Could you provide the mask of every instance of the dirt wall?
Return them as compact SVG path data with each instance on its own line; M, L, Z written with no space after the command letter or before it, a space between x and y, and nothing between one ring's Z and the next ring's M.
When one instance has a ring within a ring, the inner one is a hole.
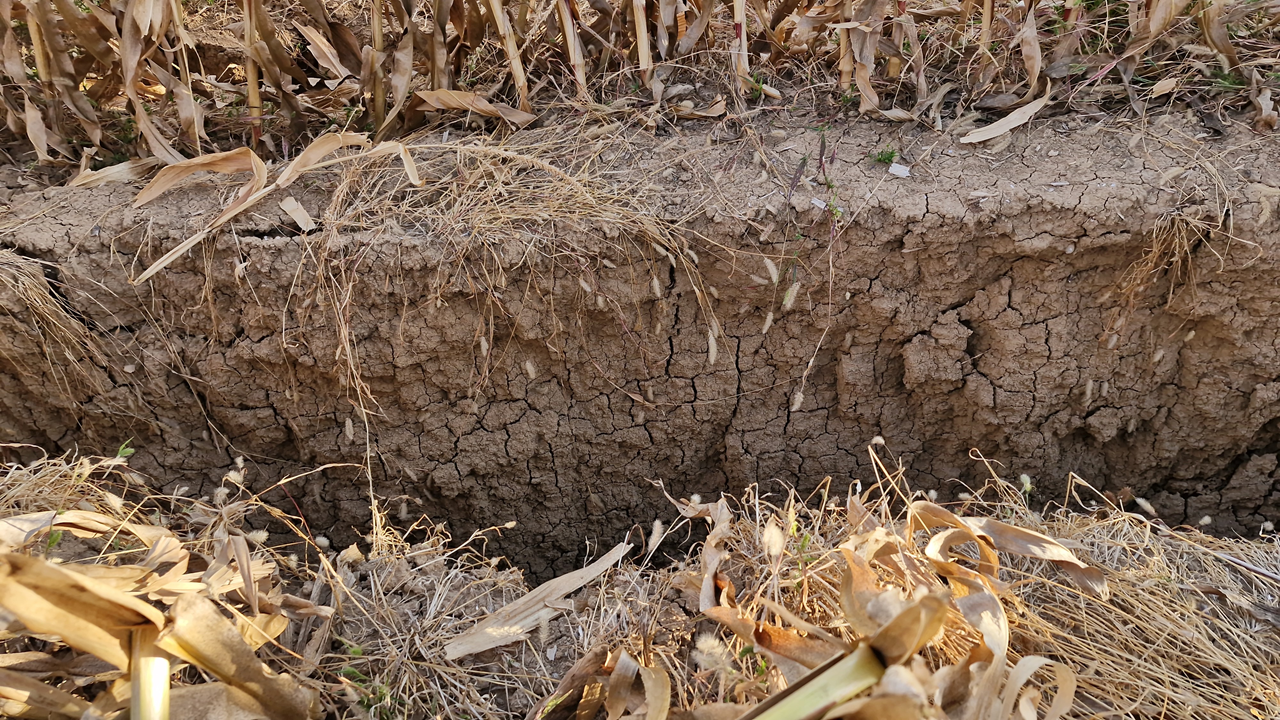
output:
M703 494L779 479L809 490L830 475L836 492L871 475L864 446L878 435L901 457L913 484L949 499L986 475L971 448L1034 480L1036 503L1060 497L1070 471L1105 489L1130 486L1172 523L1209 517L1214 531L1250 533L1280 516L1280 210L1280 153L1276 143L1245 133L1212 139L1183 117L1141 126L1054 120L989 146L970 147L923 129L794 121L641 132L591 144L600 177L621 196L642 197L679 247L623 237L606 222L572 229L579 252L567 261L554 251L555 218L529 221L510 237L473 250L489 258L464 277L449 268L451 240L393 216L338 231L331 199L351 177L338 173L310 175L291 190L322 227L306 234L271 199L141 287L128 280L215 214L235 188L223 180L202 179L139 210L128 206L138 188L56 189L15 196L0 246L41 261L57 313L42 311L10 283L0 285L0 417L4 439L56 449L113 449L132 437L133 465L166 489L208 494L238 454L247 458L246 483L261 490L288 474L326 463L365 465L330 468L271 491L285 508L301 508L312 531L348 543L367 519L369 486L405 514L449 521L456 534L517 520L496 547L540 577L576 566L589 539L607 543L670 513L652 479L676 493ZM1125 275L1157 238L1168 242L1181 266ZM912 174L899 178L867 156L890 145ZM472 181L494 190L520 173L547 172L529 165ZM51 330L49 316L74 320L70 334Z

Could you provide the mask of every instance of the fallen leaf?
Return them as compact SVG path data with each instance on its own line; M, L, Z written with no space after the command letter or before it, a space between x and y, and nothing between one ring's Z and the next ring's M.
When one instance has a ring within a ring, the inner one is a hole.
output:
M159 158L150 158L134 159L112 165L96 171L85 169L67 183L67 187L80 187L91 188L117 182L130 182L142 179L154 168L164 164Z
M334 78L340 80L346 77L355 75L341 61L336 50L323 34L311 27L294 21L293 25L308 41L312 55L320 65L331 73Z
M292 676L272 672L257 656L232 623L222 614L211 600L195 594L185 594L178 597L170 612L171 623L163 630L157 643L160 648L207 671L223 682L244 692L265 709L267 715L275 720L294 720L319 716L322 707L315 692L300 686Z
M129 670L131 629L149 623L161 628L165 621L163 615L153 607L104 583L37 558L13 554L0 555L0 606L16 617L31 633L57 635L69 646L90 653L122 670Z
M546 582L519 599L495 611L460 636L445 645L445 657L451 660L525 639L530 631L559 614L561 610L549 607L549 603L558 602L613 566L634 547L624 542L616 546L608 553L586 567Z
M304 207L293 196L289 196L279 202L280 208L294 220L303 232L311 232L316 226L314 221Z
M543 712L548 706L559 703L573 693L583 689L588 683L600 670L606 659L607 653L605 646L597 646L583 656L566 672L553 692L536 705L526 716L526 720L538 720L543 717Z
M614 667L609 677L606 698L604 704L608 720L618 720L625 711L631 695L631 690L640 668L639 664L624 650L620 650L614 661Z
M358 133L328 133L317 138L283 169L273 184L274 188L285 188L307 171L320 166L321 160L341 148L355 145L367 147L370 143L365 135Z
M1045 535L989 518L977 517L961 518L978 535L988 538L997 550L1014 554L1048 560L1067 572L1081 589L1094 596L1104 600L1110 595L1105 578L1098 568L1087 565L1061 544Z
M175 687L170 690L170 717L175 719L196 718L203 720L272 720L272 717L263 706L249 694L235 687L222 683L203 683L201 684Z
M1013 112L1004 118L984 127L973 130L960 139L960 143L975 143L982 142L996 138L1030 121L1049 101L1053 89L1051 81L1046 81L1046 91L1042 96Z
M1153 87L1151 93L1151 98L1157 98L1170 92L1177 86L1179 77L1173 76L1169 76L1158 81Z
M538 119L536 115L499 103L492 103L475 93L463 91L439 89L419 91L415 93L421 102L418 109L430 111L459 110L473 112L490 117L500 118L517 127L522 127Z
M225 174L252 172L254 178L241 189L240 196L244 197L260 189L265 185L267 177L266 166L251 149L243 146L234 150L196 157L172 164L160 171L156 176L135 198L133 207L137 208L153 200L174 187L182 180L197 172L213 172Z
M639 666L639 673L643 684L646 702L648 709L645 716L645 720L666 720L670 711L671 691L670 679L666 672L658 667L651 667Z
M907 607L876 633L869 642L889 666L906 662L935 637L942 627L947 615L948 605L948 592L931 592Z
M71 718L78 718L89 715L91 707L90 703L67 692L30 678L17 672L0 668L0 698L25 705L51 714L51 717L65 716Z
M725 99L722 97L717 97L713 103L705 108L697 109L691 101L683 101L673 106L675 114L678 118L685 119L701 119L721 117L725 114L727 108Z
M51 158L48 154L48 131L44 123L38 108L24 92L24 119L27 135L36 153L39 162L51 162Z

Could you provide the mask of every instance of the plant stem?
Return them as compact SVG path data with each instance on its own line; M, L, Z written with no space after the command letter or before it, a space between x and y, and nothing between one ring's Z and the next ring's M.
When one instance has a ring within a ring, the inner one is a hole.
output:
M251 149L257 150L262 132L262 104L259 83L259 68L252 54L252 49L257 40L254 0L245 0L245 44L247 52L245 70L246 74L248 107L251 120L252 133L251 138Z
M134 720L169 720L170 700L170 662L168 654L158 648L155 643L159 630L153 625L148 624L134 630L132 634L130 671L132 681L130 717Z

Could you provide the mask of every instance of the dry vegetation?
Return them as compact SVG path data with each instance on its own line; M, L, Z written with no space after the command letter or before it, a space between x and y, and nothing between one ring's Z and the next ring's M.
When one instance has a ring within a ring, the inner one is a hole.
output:
M1274 541L1214 539L1123 510L1117 498L1100 496L1076 477L1063 501L1079 511L1033 512L1020 489L997 478L948 509L911 490L901 470L885 465L872 447L878 477L862 492L823 486L809 498L751 488L740 498L672 500L675 523L630 538L586 568L529 591L518 573L483 555L483 533L454 544L439 525L373 504L375 523L365 543L340 550L263 501L243 488L243 470L230 471L212 497L156 496L127 468L126 458L44 458L5 466L0 506L0 607L4 608L0 684L2 712L25 717L114 717L133 701L132 718L150 718L145 703L167 695L175 717L295 718L304 716L600 718L1038 718L1078 717L1265 718L1280 712L1280 646L1274 602L1280 583ZM694 554L658 560L696 525L711 529ZM269 520L283 533L250 529ZM13 457L33 448L4 446Z
M137 177L157 164L244 145L286 159L320 133L335 130L368 133L376 140L400 136L444 113L459 111L521 127L536 119L530 111L567 99L580 109L621 99L637 108L631 121L650 126L676 118L717 117L749 103L810 103L819 98L890 120L972 125L975 111L1007 115L1016 125L1053 102L1076 108L1129 108L1141 114L1149 104L1177 101L1215 118L1221 109L1252 107L1252 120L1260 132L1275 128L1280 69L1280 5L1274 0L1152 0L1141 4L1102 0L895 2L884 0L737 0L723 5L707 0L522 0L437 0L419 5L409 0L334 5L320 0L283 4L163 0L3 0L3 95L7 128L44 162L97 167L135 160L116 177Z

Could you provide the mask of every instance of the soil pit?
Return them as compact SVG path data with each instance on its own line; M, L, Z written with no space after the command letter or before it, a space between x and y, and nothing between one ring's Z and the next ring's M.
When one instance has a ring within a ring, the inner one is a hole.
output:
M1102 489L1131 488L1170 523L1207 521L1213 532L1251 534L1280 515L1280 260L1280 145L1247 133L1207 139L1190 119L1172 114L1141 125L1058 118L976 148L932 131L865 124L820 126L801 117L723 124L704 132L625 133L591 139L578 127L525 131L500 143L425 135L413 152L424 186L410 186L399 160L316 171L269 198L142 285L130 282L168 250L204 227L234 195L241 178L199 177L142 208L131 208L137 185L19 193L0 223L0 439L55 451L137 449L130 464L167 492L210 494L242 455L247 485L261 492L294 473L331 465L268 492L267 499L302 513L311 532L344 546L365 529L371 491L409 521L422 514L449 522L456 536L515 520L493 548L541 579L578 567L588 540L605 546L669 513L662 493L711 495L777 480L811 491L830 475L832 493L871 476L865 446L881 435L921 487L949 500L988 474L971 449L1003 463L1003 476L1029 475L1034 503L1060 501L1072 471ZM317 226L308 232L278 203L295 198ZM873 158L889 147L897 152L893 170Z

